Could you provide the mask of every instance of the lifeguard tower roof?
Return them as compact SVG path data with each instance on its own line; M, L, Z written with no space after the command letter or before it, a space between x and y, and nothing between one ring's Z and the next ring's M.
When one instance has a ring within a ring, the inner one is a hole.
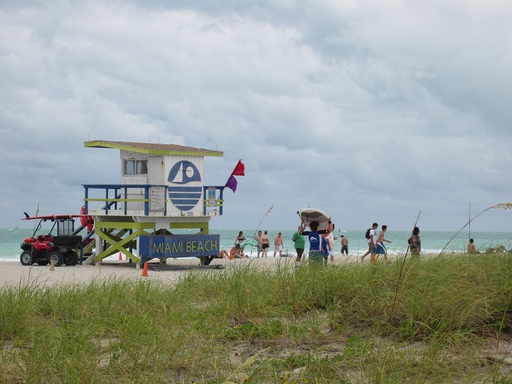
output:
M171 144L163 144L145 143L131 142L111 141L95 140L93 141L84 142L84 147L105 148L110 148L146 154L150 155L189 156L206 157L204 156L218 157L222 157L224 152L200 148Z

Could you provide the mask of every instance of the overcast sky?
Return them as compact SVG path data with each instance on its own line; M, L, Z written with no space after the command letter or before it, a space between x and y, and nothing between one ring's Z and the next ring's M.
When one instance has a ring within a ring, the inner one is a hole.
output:
M0 4L0 119L2 178L0 185L0 227L31 226L22 220L23 211L42 214L79 213L84 197L83 183L120 183L119 150L84 148L85 140L110 140L178 144L224 151L224 158L205 158L206 185L224 185L239 158L246 166L246 177L239 177L236 194L226 189L224 217L211 220L211 229L254 229L272 204L275 209L263 220L262 229L292 229L298 225L297 209L310 206L330 213L339 229L366 229L373 221L388 225L389 230L410 230L421 210L420 229L456 231L468 221L470 203L473 216L495 203L512 202L512 22L512 2L506 0L408 1L274 0L263 1L198 0L176 1L153 0L127 1L3 0ZM512 211L490 210L471 223L474 231L512 231Z

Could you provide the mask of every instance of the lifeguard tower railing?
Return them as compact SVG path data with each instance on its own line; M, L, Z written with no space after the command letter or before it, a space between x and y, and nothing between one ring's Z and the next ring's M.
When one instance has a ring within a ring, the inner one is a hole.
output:
M171 216L170 211L168 208L170 198L173 197L174 189L167 185L133 184L84 184L85 193L84 202L86 214L97 213L102 215L127 216ZM219 216L223 214L223 205L224 201L223 196L224 186L203 186L203 216ZM176 196L180 199L186 199L190 197L185 194L181 193ZM183 216L183 211L179 215Z

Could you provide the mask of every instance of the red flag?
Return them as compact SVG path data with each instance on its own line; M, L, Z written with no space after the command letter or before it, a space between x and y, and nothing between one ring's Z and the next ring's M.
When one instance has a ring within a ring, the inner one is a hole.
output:
M241 160L239 160L239 161L235 167L231 175L238 176L245 176L245 167Z

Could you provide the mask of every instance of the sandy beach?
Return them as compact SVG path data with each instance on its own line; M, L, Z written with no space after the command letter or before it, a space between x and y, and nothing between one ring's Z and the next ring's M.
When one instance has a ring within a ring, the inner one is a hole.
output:
M148 262L148 276L143 276L141 268L125 260L104 260L102 264L90 265L62 266L51 269L50 265L44 266L24 266L16 262L0 262L0 288L21 286L29 284L43 287L47 286L73 284L88 284L92 282L100 282L115 279L147 280L173 284L186 273L193 273L212 272L216 273L239 267L248 266L259 268L266 270L289 266L295 268L295 254L285 257L274 257L260 258L254 257L239 259L214 259L209 266L201 266L198 258L168 258L165 264L161 264L159 260L155 259ZM360 255L354 254L343 256L339 253L334 256L334 262L329 261L328 265L338 265L348 263L360 264ZM422 259L438 256L437 254L422 254ZM397 255L388 255L388 261L396 260ZM370 263L371 257L367 256L364 263ZM383 262L380 256L377 263ZM307 257L303 260L307 263Z
M216 259L208 266L200 266L198 258L182 259L167 259L165 264L160 264L159 260L153 260L148 263L148 276L142 276L142 269L125 260L120 261L114 260L105 261L101 264L93 265L61 266L52 268L48 266L25 266L15 262L0 262L0 287L13 287L29 285L34 285L42 287L71 284L88 284L92 282L100 282L115 279L121 279L158 281L164 283L175 283L182 276L187 273L200 273L206 271L221 273L232 268L249 265L264 268L276 268L277 266L294 265L295 257L267 257L269 258L222 259Z

